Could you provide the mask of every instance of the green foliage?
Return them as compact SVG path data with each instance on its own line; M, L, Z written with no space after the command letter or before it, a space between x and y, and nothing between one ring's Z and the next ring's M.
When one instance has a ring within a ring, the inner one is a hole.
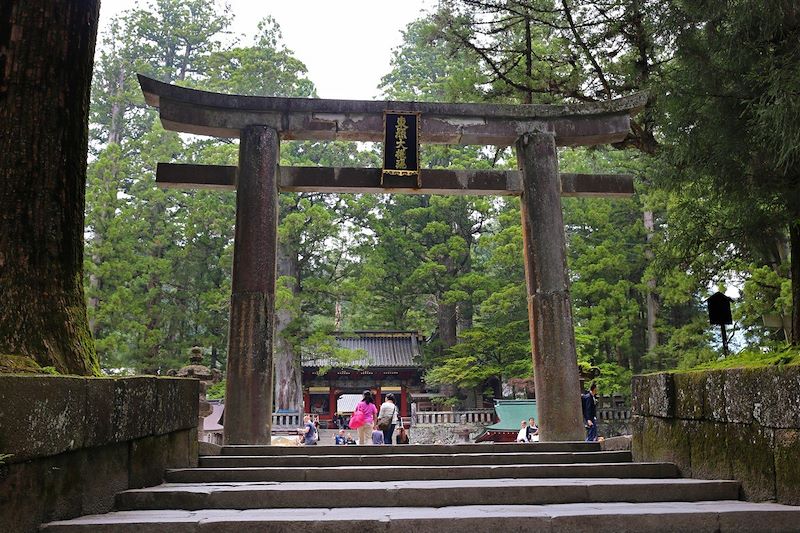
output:
M635 174L638 194L627 200L568 198L563 203L578 360L583 367L597 370L602 393L627 392L632 372L713 365L720 354L702 303L711 286L733 281L742 291L733 313L748 344L777 350L786 341L784 332L764 328L763 315L791 315L799 290L790 283L790 253L800 245L790 241L788 226L800 219L797 164L800 160L800 69L796 7L786 2L666 2L626 0L610 4L586 1L487 4L473 0L451 0L408 26L379 88L388 99L426 101L554 102L603 100L647 88L651 97L645 112L634 118L631 136L615 148L563 149L558 153L562 172ZM135 9L116 20L97 60L92 105L92 148L87 189L86 287L92 326L104 370L161 372L184 365L183 355L192 344L210 347L221 364L226 355L235 197L231 193L161 190L154 186L156 163L166 161L235 165L238 155L237 143L180 136L164 130L144 103L133 75L137 71L168 81L208 90L256 95L317 96L304 64L284 45L278 24L266 17L249 45L225 39L232 17L228 10L200 0L156 0L150 10ZM302 358L321 359L337 366L354 366L363 354L339 349L331 334L337 330L376 329L417 330L431 337L423 356L427 383L487 390L488 384L532 374L519 200L453 196L342 196L303 193L280 195L278 311L279 357L288 357L296 373ZM285 142L281 148L281 165L380 167L377 148L341 142ZM428 145L421 150L424 168L514 169L514 155L504 148ZM795 355L753 349L724 361L795 361ZM648 350L647 314L654 312L658 346ZM643 214L652 215L652 227L645 225ZM224 394L224 384L208 394Z
M780 341L786 338L783 328L769 329L764 324L764 317L774 317L781 321L791 316L791 282L786 271L786 264L780 268L751 264L748 269L749 274L743 285L741 303L735 307L735 320L744 327L746 337L752 345L767 344Z
M108 372L133 371L160 373L182 366L187 349L194 344L210 347L219 365L226 357L235 197L232 193L200 191L167 191L154 187L155 164L170 161L217 164L236 164L237 146L226 141L186 138L164 131L151 109L144 108L135 72L204 89L262 95L315 96L313 85L305 77L306 68L280 41L280 30L271 18L263 21L251 47L222 44L232 18L227 11L202 0L157 0L150 9L133 9L114 21L99 56L92 99L92 124L95 158L90 162L87 189L86 285L91 324L104 369ZM330 216L317 224L331 224Z
M597 385L601 395L621 394L624 396L630 396L631 392L631 380L633 374L631 370L614 363L601 363L598 367L600 375L593 380Z
M666 78L665 96L661 104L664 147L656 183L673 193L673 213L671 262L697 273L701 279L710 279L710 273L742 272L745 279L753 278L747 297L769 298L773 301L748 302L744 311L770 307L780 312L785 303L777 288L771 294L753 289L764 279L764 267L770 267L783 278L787 275L790 252L800 249L800 233L797 229L800 218L800 162L797 145L799 128L793 119L800 108L798 65L800 54L797 4L778 1L758 2L752 0L733 3L718 0L699 3L674 2L677 26L676 56ZM795 284L790 301L800 310L800 285ZM773 278L769 284L780 287L784 282ZM750 337L759 343L759 330ZM755 316L745 320L753 326ZM790 238L790 227L796 230Z
M751 368L769 366L800 365L800 350L793 347L787 347L781 350L744 350L737 354L731 355L727 357L721 357L714 360L692 366L683 370L689 371L702 370L708 370L732 368Z
M439 33L435 19L429 15L409 24L403 33L403 43L393 51L391 62L391 71L381 79L379 87L387 99L420 101L467 102L480 100L481 87L486 81L478 66L467 54L455 50Z
M208 387L206 394L207 399L211 400L224 399L225 395L226 380L223 380Z

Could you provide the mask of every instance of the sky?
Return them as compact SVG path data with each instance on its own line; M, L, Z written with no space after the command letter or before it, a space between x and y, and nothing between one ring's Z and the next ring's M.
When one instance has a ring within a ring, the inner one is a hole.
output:
M264 0L228 0L234 18L232 29L236 34L246 34L248 39L255 35L257 22L267 15L272 15L281 27L284 44L308 67L308 78L313 81L321 98L347 99L373 99L379 96L378 85L382 76L390 71L391 50L402 43L402 30L432 5L434 0L403 0L396 2L384 0L292 0L286 1ZM147 0L101 0L100 23L101 32L110 19L124 11L137 6L147 7Z

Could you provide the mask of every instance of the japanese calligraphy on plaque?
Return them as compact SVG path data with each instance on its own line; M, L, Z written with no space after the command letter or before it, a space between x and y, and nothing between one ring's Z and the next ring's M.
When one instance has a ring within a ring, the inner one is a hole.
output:
M419 113L385 111L384 116L384 159L381 177L381 185L385 187L420 187L419 148Z

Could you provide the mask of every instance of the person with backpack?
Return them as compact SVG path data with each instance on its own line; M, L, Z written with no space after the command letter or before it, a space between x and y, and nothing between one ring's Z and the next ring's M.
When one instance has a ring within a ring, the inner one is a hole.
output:
M363 445L371 444L371 432L376 422L378 409L375 405L371 391L367 390L363 392L363 398L357 405L351 417L349 425L351 429L357 429L358 433L358 444Z

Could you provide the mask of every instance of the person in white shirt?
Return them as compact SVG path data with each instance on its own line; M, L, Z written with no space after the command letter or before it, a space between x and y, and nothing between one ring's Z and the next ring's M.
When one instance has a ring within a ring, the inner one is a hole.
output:
M528 442L527 435L527 424L525 420L521 420L521 428L517 436L516 442Z
M380 428L383 433L383 444L392 444L392 435L400 420L398 408L395 403L395 399L393 394L390 393L386 395L385 400L382 404L378 416L378 421L379 425L383 421L389 421L389 425Z

